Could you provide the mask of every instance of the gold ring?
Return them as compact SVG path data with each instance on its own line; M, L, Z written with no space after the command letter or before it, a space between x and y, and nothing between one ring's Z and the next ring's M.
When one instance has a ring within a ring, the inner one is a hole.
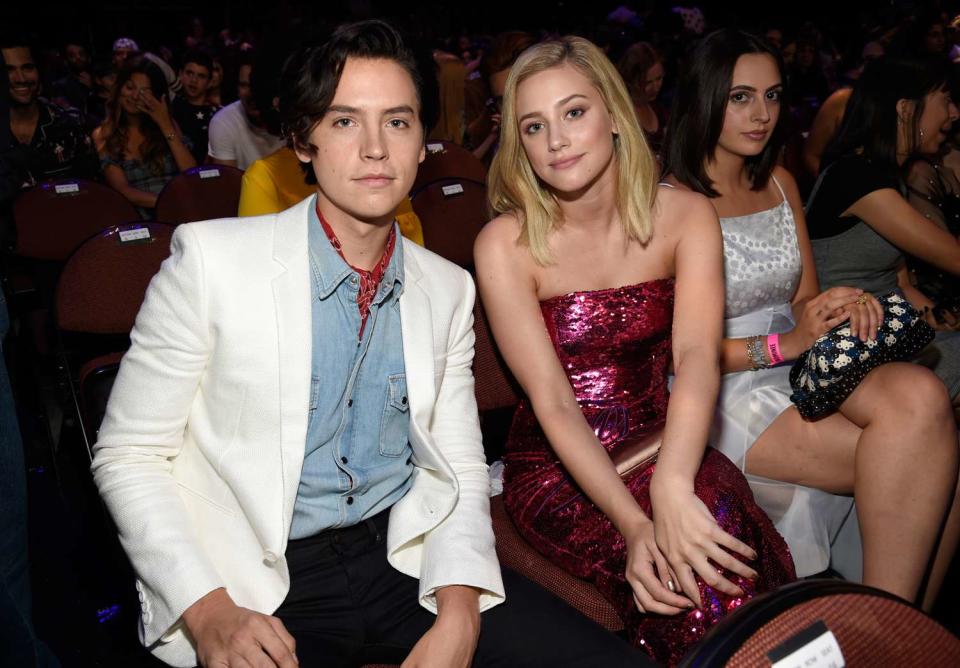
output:
M675 594L676 590L674 583L672 579L668 579L667 584L668 589Z
M869 300L869 296L865 293L863 294L862 294L857 298L856 303L860 305L865 305Z

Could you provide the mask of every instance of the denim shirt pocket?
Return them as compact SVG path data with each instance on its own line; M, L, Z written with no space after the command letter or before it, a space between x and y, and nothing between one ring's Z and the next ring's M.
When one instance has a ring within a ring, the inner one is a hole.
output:
M399 457L406 451L409 429L408 420L409 406L405 373L390 374L387 379L387 393L381 421L380 438L380 452L382 456Z

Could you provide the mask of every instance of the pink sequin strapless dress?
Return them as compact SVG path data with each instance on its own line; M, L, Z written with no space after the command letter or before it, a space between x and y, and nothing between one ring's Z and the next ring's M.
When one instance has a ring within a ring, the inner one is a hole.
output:
M723 529L755 549L760 557L749 565L760 574L755 583L728 572L723 574L743 589L746 596L734 598L717 591L698 580L703 608L671 617L639 613L625 578L626 550L624 539L602 512L584 495L557 459L528 403L524 401L517 409L505 451L504 503L522 535L551 561L578 577L592 582L621 614L630 640L661 663L676 664L714 622L748 598L796 579L789 549L764 512L755 503L749 487L740 470L716 450L707 449L695 481L695 490ZM670 359L674 280L662 279L625 287L569 294L542 301L541 308L549 333L584 415L609 453L614 454L620 445L664 428L668 399L667 370ZM646 514L651 515L649 487L655 464L630 473L625 483Z

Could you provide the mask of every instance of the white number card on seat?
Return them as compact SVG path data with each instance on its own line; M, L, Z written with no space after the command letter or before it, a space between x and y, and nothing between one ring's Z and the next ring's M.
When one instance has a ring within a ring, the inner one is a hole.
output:
M207 168L205 169L199 169L198 173L201 179L213 178L217 178L221 175L219 169L215 168Z
M427 143L426 146L427 151L432 154L442 152L444 148L442 143Z
M64 184L55 184L55 190L56 194L60 194L75 193L79 192L79 185L76 183L66 183Z
M779 646L768 652L768 656L772 663L771 668L844 668L846 664L838 642L835 636L822 621L818 621L797 634Z
M134 228L136 229L120 230L119 235L121 243L127 243L151 238L150 231L148 228Z
M444 195L448 197L457 194L463 193L464 191L463 186L458 183L454 184L442 186L442 191Z

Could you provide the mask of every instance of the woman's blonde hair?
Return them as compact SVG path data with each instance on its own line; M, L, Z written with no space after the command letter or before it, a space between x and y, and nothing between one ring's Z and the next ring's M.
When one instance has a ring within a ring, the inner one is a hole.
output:
M528 246L535 261L542 265L551 263L548 235L562 220L557 199L535 174L521 142L515 105L517 89L522 82L536 73L568 63L590 80L597 90L615 122L618 132L614 139L614 150L618 168L617 206L626 239L647 243L652 235L652 215L659 169L642 133L627 89L613 65L595 45L581 37L568 36L538 44L523 52L511 69L506 82L502 108L503 120L499 150L493 161L488 178L488 202L496 213L512 213L517 216L521 225L520 241Z

